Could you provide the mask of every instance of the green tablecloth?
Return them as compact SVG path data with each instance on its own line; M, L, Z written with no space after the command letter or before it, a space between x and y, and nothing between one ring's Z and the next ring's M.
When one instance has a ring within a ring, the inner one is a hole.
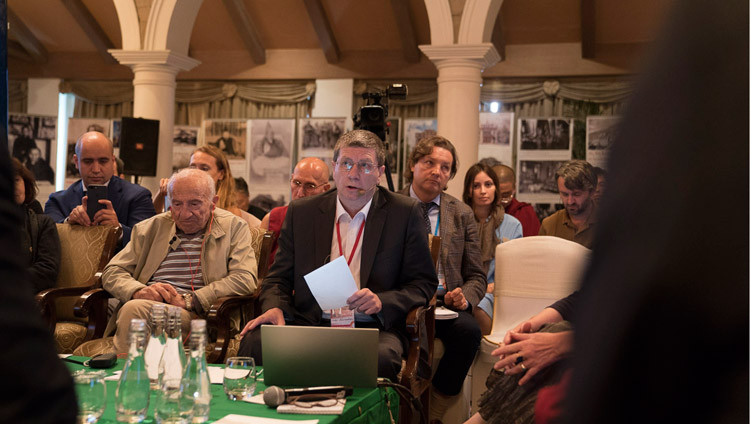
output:
M240 401L234 402L227 399L221 384L212 384L212 398L210 406L210 423L230 414L234 414L290 420L301 420L318 419L320 424L331 423L374 423L378 424L391 422L388 407L390 405L393 418L397 421L399 399L395 391L389 388L355 388L352 396L348 397L343 413L339 415L308 415L280 414L265 405L261 405ZM107 405L99 424L116 424L115 413L115 392L117 385L117 381L107 381ZM144 423L154 423L153 414L153 404L154 398L153 390L147 418ZM103 370L109 375L122 368L125 360L119 358L114 368ZM86 368L78 364L66 362L71 372ZM262 381L258 381L256 393L264 390L265 386ZM81 357L70 357L70 359L77 360L82 362L89 358Z

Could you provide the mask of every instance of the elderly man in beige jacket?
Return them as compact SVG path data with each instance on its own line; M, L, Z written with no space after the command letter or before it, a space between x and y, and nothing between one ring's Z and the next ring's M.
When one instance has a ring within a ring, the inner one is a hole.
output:
M247 224L239 217L215 206L217 198L213 181L205 172L193 169L185 169L171 177L167 187L171 203L170 211L155 216L136 225L133 229L130 243L110 261L103 274L103 287L123 304L116 317L117 330L114 341L117 352L128 352L127 332L132 318L149 318L152 303L161 302L182 308L182 324L184 334L189 328L191 319L205 314L216 299L223 296L251 294L256 288L257 265Z

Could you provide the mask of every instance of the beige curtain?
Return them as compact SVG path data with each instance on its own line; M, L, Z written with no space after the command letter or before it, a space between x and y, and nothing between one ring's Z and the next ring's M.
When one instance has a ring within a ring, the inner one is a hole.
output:
M28 85L27 80L8 80L8 95L9 107L8 111L11 113L27 113Z
M483 85L480 97L483 111L489 111L489 104L495 101L500 102L502 111L515 112L517 117L534 116L572 116L577 117L581 102L596 105L595 111L597 115L612 115L621 113L633 89L631 80L624 79L620 81L591 82L565 81L551 80L527 83L505 83L500 80L486 80Z
M287 118L304 117L310 112L311 102L315 89L315 82L242 82L178 81L175 94L175 124L199 126L204 119L219 118L231 119L236 118ZM59 89L64 93L73 93L76 97L74 112L74 117L116 118L133 115L133 90L132 81L63 81Z

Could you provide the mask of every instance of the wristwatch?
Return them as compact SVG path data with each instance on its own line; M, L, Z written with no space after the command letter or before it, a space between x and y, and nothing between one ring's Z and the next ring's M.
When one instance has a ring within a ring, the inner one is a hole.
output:
M186 294L182 294L185 304L185 309L189 311L193 309L193 295L190 293L184 293Z

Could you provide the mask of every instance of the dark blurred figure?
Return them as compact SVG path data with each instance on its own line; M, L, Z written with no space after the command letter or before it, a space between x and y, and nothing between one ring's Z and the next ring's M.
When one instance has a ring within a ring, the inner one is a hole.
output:
M21 248L17 251L23 265L29 273L31 285L35 293L54 286L58 275L60 263L60 243L55 222L48 216L37 212L30 206L35 200L37 188L34 178L30 171L20 163L17 159L13 158L14 178L14 200L21 210L24 217L22 230L20 234Z
M592 263L584 279L575 341L576 349L566 408L569 423L748 423L748 0L705 1L688 0L678 2L662 43L657 45L655 60L637 88L610 156L609 183L601 203L599 227L593 247ZM721 199L707 216L701 214L700 206L708 199ZM668 219L655 219L656 213L668 211ZM648 207L637 207L647 201Z
M248 185L243 177L234 178L235 184L235 189L234 193L236 206L242 210L247 212L261 220L262 220L268 211L266 211L255 205L250 204L249 191Z
M56 355L51 333L38 312L29 285L24 283L29 277L21 262L21 255L12 254L20 249L19 230L24 225L19 207L13 203L14 194L13 170L7 149L0 152L0 253L0 329L0 333L7 342L0 351L0 374L3 382L0 386L0 423L74 423L76 419L77 405L70 373Z

